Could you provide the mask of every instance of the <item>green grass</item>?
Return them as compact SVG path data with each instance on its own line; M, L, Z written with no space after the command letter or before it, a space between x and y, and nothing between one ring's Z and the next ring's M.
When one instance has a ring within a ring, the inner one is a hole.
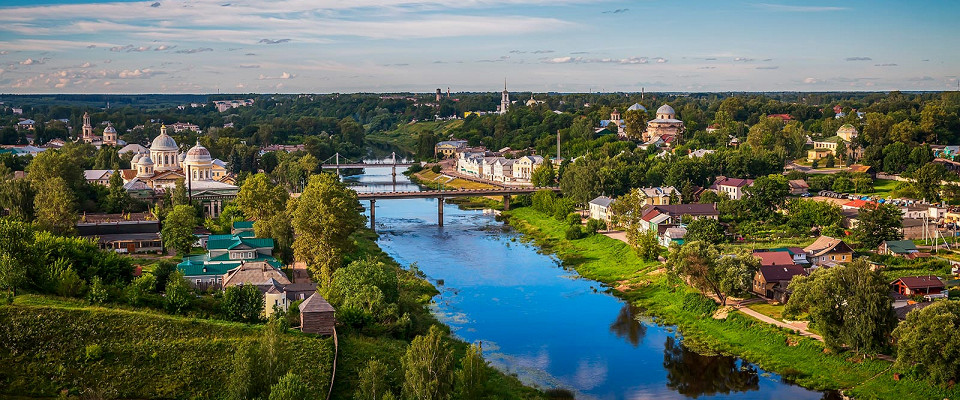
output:
M402 124L394 130L381 132L375 132L367 134L366 138L369 142L381 144L385 144L397 147L404 151L411 153L416 153L418 136L420 130L425 129L441 134L445 139L449 130L459 127L463 124L463 120L454 120L452 121L431 121L419 122L412 124Z
M165 315L158 312L122 310L88 306L79 301L31 295L21 295L10 305L0 306L0 356L4 361L0 368L0 393L52 398L63 392L72 395L130 398L222 398L226 393L224 386L233 370L231 356L240 343L259 340L261 326ZM318 392L325 392L329 384L333 353L333 340L290 331L283 337L290 353L289 365ZM89 359L87 349L95 345L102 349L102 357Z
M874 179L874 191L870 193L857 194L859 195L874 196L884 198L890 197L892 193L900 182L896 180L880 179Z
M756 320L735 311L723 320L717 320L710 317L714 304L691 288L663 274L646 274L652 268L644 264L622 242L599 235L572 241L564 239L562 224L530 208L511 210L511 223L536 241L548 245L546 250L556 252L566 266L574 268L585 277L610 284L626 279L650 283L635 286L627 292L612 291L643 309L662 323L676 325L684 337L685 343L694 348L738 356L766 370L783 374L803 386L819 390L840 390L859 399L927 399L960 398L960 388L944 388L930 384L916 377L908 376L898 381L892 381L892 363L877 359L862 360L849 352L838 354L825 352L823 343ZM764 311L776 314L776 306Z
M755 304L750 304L748 308L770 317L778 320L782 320L783 316L784 305L777 305L766 303L757 303Z

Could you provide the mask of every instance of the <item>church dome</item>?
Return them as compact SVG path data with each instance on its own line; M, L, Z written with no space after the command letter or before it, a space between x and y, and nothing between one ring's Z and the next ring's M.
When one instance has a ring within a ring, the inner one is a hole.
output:
M178 147L174 139L165 133L162 133L154 139L149 150L154 151L177 151Z
M115 134L117 133L116 129L111 125L113 124L108 124L108 126L104 129L104 133L106 134L110 133Z
M178 156L178 160L179 162L183 162L185 159L187 155L187 153L180 152Z
M144 155L144 156L140 158L137 164L141 166L150 166L154 165L154 164L153 160L148 156L150 155Z
M849 124L844 124L837 130L837 134L839 135L846 134L851 134L856 135L858 132L856 128L853 125Z
M139 160L142 158L143 154L141 153L135 153L131 160L131 164L133 165L138 164Z
M656 113L659 115L659 114L663 114L676 115L676 113L674 109L670 106L666 104L665 104L658 108Z
M212 158L210 153L208 149L199 144L198 144L187 152L185 157L184 162L194 164L203 164L212 162Z
M645 112L646 110L646 108L638 103L636 103L632 105L626 110L631 111L641 111Z

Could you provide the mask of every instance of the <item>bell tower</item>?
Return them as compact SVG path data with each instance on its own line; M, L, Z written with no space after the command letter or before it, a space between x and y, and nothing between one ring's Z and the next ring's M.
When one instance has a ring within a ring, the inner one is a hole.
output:
M499 113L502 114L506 114L510 104L509 93L507 90L507 84L505 78L504 85L504 89L502 93L501 102Z
M92 143L94 140L93 126L92 126L90 118L89 113L85 112L83 119L82 136L82 140L87 143Z

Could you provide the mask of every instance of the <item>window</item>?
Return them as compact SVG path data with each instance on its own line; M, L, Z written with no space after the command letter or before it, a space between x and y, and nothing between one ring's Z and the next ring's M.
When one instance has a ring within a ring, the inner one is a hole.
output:
M835 260L835 256L833 255L831 255L830 258L831 260Z
M195 282L197 286L198 284L198 287L201 283L201 279L196 279Z

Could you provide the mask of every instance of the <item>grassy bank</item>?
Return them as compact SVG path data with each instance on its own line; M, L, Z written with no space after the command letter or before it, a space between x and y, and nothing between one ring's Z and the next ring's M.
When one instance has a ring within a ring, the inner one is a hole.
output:
M822 343L758 321L738 312L733 312L722 321L710 317L716 305L697 292L657 271L658 264L641 261L625 243L600 235L570 241L564 238L565 224L527 207L509 211L510 223L547 251L555 253L567 267L575 268L581 275L619 289L612 292L644 309L661 323L677 325L687 345L702 351L711 351L738 356L806 387L819 390L839 390L858 399L929 399L960 398L960 388L947 389L910 377L894 382L890 362L879 360L861 360L852 353L833 354L825 351Z
M389 370L387 379L391 387L397 389L402 386L404 376L401 362L409 344L409 337L398 337L397 333L391 334L368 329L353 329L343 326L338 328L340 349L336 379L334 383L332 399L352 399L359 382L359 374L370 360L378 360L387 365ZM401 297L400 309L405 311L411 320L411 333L425 333L430 325L437 325L447 333L448 342L454 353L454 365L458 366L468 344L449 334L449 329L435 318L428 308L431 298L440 292L414 268L404 268L380 249L376 242L377 236L374 232L364 229L354 235L355 252L347 256L347 260L375 257L398 274ZM542 399L542 393L533 388L525 387L516 377L505 374L488 366L488 379L485 390L490 398L505 399Z
M0 360L0 393L19 396L54 397L63 394L95 398L224 398L229 377L233 372L232 355L241 343L257 341L261 334L262 326L172 316L150 311L134 311L88 306L79 301L22 294L10 305L0 306ZM328 387L333 357L333 340L291 331L283 336L289 350L289 365L318 393L325 393Z
M461 126L464 120L453 120L451 121L432 121L418 122L411 124L402 124L393 130L368 133L365 137L368 142L395 146L406 152L413 154L417 152L417 142L420 131L425 130L447 137L449 130Z

